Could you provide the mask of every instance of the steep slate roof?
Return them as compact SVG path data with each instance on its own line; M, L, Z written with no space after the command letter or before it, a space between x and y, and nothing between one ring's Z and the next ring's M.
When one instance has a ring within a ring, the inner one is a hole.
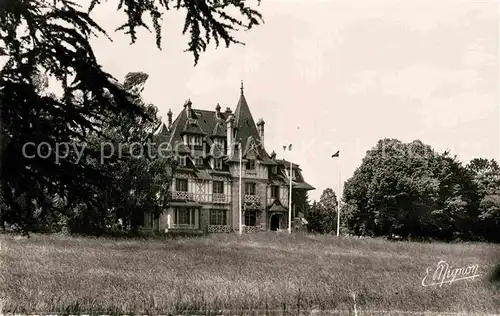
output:
M221 121L217 121L213 130L210 136L226 137L227 133L227 129L224 122Z
M181 134L187 133L191 134L206 135L207 133L203 131L198 121L198 120L192 118L190 119L188 118L185 123L183 129L181 130Z
M284 166L287 169L291 168L290 167L290 162L283 159L279 160L278 158L276 161L280 166ZM298 164L296 164L292 163L292 169L295 169L301 171Z
M153 136L154 143L155 142L159 144L164 143L168 143L168 142L170 138L170 133L168 130L168 129L164 123L163 123L158 130ZM169 149L165 146L161 146L162 151Z
M311 185L304 181L302 182L298 182L292 181L292 187L298 189L311 190L315 190L315 187L311 186Z
M242 86L240 97L236 109L234 113L235 119L234 125L236 129L235 141L241 141L244 152L243 153L243 157L245 157L251 147L251 143L255 143L258 154L264 163L271 164L271 165L275 164L269 157L269 156L263 147L262 142L255 123L252 116L247 102L243 92L243 88ZM239 155L238 151L234 152Z
M181 134L186 131L189 132L194 128L198 132L203 135L214 136L213 133L217 126L218 131L216 136L222 137L226 138L225 120L228 115L224 112L220 112L220 118L216 118L216 112L212 111L196 109L191 109L191 120L187 116L186 108L179 113L172 125L172 136L170 140L172 145L176 142L182 142ZM192 128L188 122L189 121L196 121L196 125ZM220 126L221 124L223 129L222 131Z
M272 204L268 207L268 211L275 212L287 212L288 209L283 206L280 202L279 200L275 199Z
M180 153L186 153L191 152L189 146L184 146L182 136L185 133L192 133L201 135L205 135L205 140L207 144L207 155L210 152L213 138L227 138L227 125L226 121L231 112L219 112L219 117L215 111L196 109L191 109L191 118L188 118L186 106L171 125L169 144L175 149L177 144ZM269 156L263 147L261 141L259 134L248 105L242 90L234 115L235 119L234 126L236 133L235 142L241 140L244 151L242 156L246 156L254 143L255 148L259 157L264 164L273 165L277 163L270 159ZM228 161L233 161L238 160L239 154L239 150L237 147L233 152L233 157L228 157ZM220 155L221 151L215 148L213 155ZM218 105L219 110L221 105Z
M158 133L158 135L166 136L169 135L169 132L167 127L165 123L162 123L162 124Z
M297 164L292 163L292 167L295 171L295 180L292 180L292 187L297 189L314 190L316 189L306 182L304 180L301 170ZM290 180L287 174L288 169L289 171L290 166L290 162L283 160L275 160L279 165L278 175L272 176L277 179L284 180L288 184Z
M184 144L182 136L185 133L192 133L202 135L206 144L204 150L197 149L193 154L199 156L205 153L207 157L211 155L222 157L222 152L218 147L212 146L214 138L227 138L227 126L226 120L231 114L234 115L235 143L241 140L243 149L242 157L251 156L254 152L257 157L262 159L262 163L269 165L274 165L278 167L277 174L271 174L269 180L288 183L289 179L286 175L286 171L290 166L290 161L274 159L267 153L262 144L258 130L252 116L242 88L239 100L235 111L232 114L229 108L224 112L220 112L220 105L217 105L216 111L203 110L190 108L190 118L187 114L188 108L185 104L184 110L180 112L174 121L170 130L163 124L158 135L168 138L168 142L173 149L177 149L180 154L188 153L191 157L192 149ZM188 171L190 168L199 178L208 179L211 174L225 174L230 175L227 165L223 164L223 170L212 170L206 166L194 166L192 161L188 158L186 168L179 168ZM296 171L296 178L292 183L293 187L299 189L312 190L315 188L305 182L301 174L301 170L297 164L292 164L292 168ZM239 147L237 146L233 151L232 157L226 157L227 162L239 162ZM281 209L275 204L274 206L276 210Z

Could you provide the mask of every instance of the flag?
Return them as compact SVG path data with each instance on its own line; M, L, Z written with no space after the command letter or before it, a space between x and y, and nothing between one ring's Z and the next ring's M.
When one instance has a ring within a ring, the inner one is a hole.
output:
M286 145L285 146L284 144L283 149L286 150Z
M330 157L333 157L331 158L338 157L339 157L339 151L338 151Z
M288 148L289 151L293 150L292 149L292 144L290 144Z

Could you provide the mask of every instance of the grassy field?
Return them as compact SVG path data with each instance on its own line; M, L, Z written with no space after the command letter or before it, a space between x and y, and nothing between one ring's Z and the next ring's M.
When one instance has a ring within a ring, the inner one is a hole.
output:
M205 314L209 313L248 314L311 314L354 314L355 307L358 315L388 315L391 310L395 316L405 311L424 312L500 313L500 292L497 286L489 281L489 277L500 256L499 245L391 242L373 239L338 238L329 236L270 234L238 235L218 235L194 238L156 240L120 240L64 237L58 236L37 236L27 239L4 235L0 236L0 292L4 313L74 313L124 314L130 313L165 314L172 313ZM422 287L421 283L428 267L435 267L439 260L446 260L453 268L477 264L482 277L471 280L463 280L441 286Z

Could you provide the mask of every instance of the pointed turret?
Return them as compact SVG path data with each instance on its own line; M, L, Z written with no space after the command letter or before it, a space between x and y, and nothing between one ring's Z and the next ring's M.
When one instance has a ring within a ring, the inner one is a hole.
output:
M247 102L244 94L243 85L243 80L241 86L241 92L239 100L236 108L234 114L235 119L234 126L236 130L236 139L242 139L242 148L248 148L247 143L249 139L259 139L259 133L256 125L251 113Z
M162 124L158 133L158 135L160 135L164 136L168 135L168 131L169 131L165 123L162 123Z

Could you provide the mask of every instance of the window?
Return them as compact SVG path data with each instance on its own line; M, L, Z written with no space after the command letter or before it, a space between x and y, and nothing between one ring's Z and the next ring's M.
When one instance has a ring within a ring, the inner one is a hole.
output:
M255 170L255 160L251 159L249 159L246 164L246 169L249 170Z
M214 165L215 169L222 169L222 159L218 158L216 158L215 161Z
M180 191L187 192L188 190L188 183L187 179L176 179L176 191Z
M203 145L202 144L202 136L189 136L189 144L199 146Z
M180 156L179 159L179 166L181 167L185 167L186 165L186 156Z
M254 183L246 183L245 186L245 194L248 195L256 195L256 184Z
M174 211L174 223L177 225L195 225L195 209L183 208L175 208Z
M197 157L196 159L195 157L195 162L196 166L202 166L203 164L203 158L201 158Z
M222 181L213 181L213 193L219 194L223 194L224 192L224 182Z
M226 210L211 210L210 213L210 225L226 225L227 221L226 216Z
M271 173L273 174L277 174L277 166L273 166L272 168L271 166Z
M219 146L221 148L225 147L224 146L224 140L219 138L216 138L213 140L215 145Z
M273 186L271 186L271 197L277 199L281 198L280 197L280 187L275 185Z
M245 211L244 219L245 221L245 226L256 226L256 211Z

